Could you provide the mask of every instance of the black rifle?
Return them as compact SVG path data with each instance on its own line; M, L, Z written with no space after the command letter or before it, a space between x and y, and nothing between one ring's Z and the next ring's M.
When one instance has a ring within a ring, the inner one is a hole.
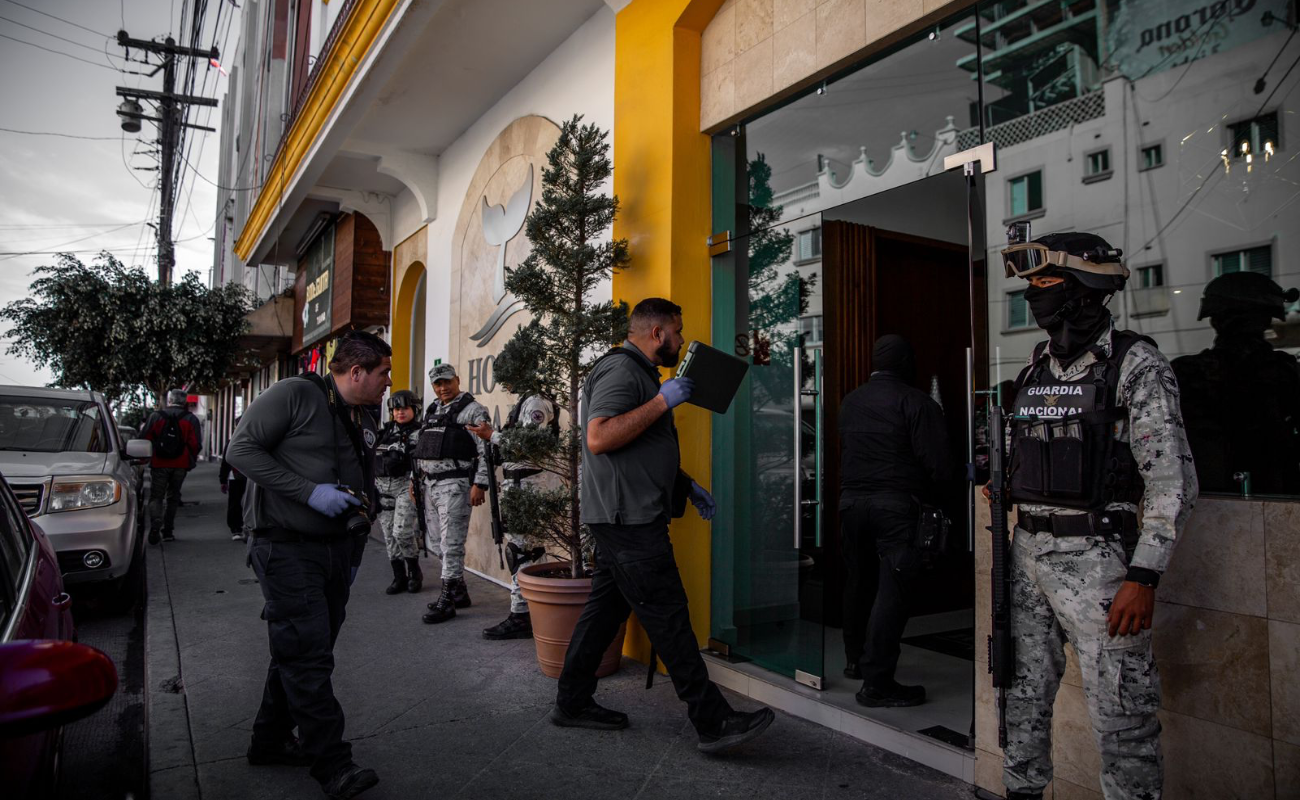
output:
M499 497L500 491L496 471L500 458L495 445L489 441L485 443L484 451L488 470L489 500L492 524L492 539L497 548L500 566L503 570L505 566L502 550L506 530L506 526L501 514Z
M428 537L427 521L425 514L425 504L423 487L419 468L412 465L410 485L417 514L416 527L419 533L420 548L423 556L428 557L427 541Z
M989 488L991 511L992 559L992 625L988 643L989 669L997 696L999 720L998 731L999 746L1005 749L1007 741L1006 713L1007 709L1007 694L1015 674L1014 640L1011 629L1010 535L1008 527L1004 439L1005 437L1003 411L995 402L989 412L990 451L989 456L990 478Z

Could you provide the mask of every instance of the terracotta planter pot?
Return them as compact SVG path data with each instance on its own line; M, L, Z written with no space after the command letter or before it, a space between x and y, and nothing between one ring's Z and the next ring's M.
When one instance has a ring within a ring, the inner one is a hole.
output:
M517 576L522 593L529 606L537 657L541 671L549 677L558 678L562 669L566 652L574 629L591 591L591 579L543 577L536 573L549 573L559 569L567 569L567 561L525 565L520 569ZM619 669L626 628L623 624L603 657L597 673L598 678L610 675Z

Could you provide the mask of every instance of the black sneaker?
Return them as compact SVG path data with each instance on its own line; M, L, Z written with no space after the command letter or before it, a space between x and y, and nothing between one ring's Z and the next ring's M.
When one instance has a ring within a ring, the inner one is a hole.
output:
M859 664L855 662L851 662L846 665L843 671L844 677L854 680L861 680L862 676Z
M855 695L856 701L866 707L909 707L924 704L926 696L924 686L906 686L895 683L883 689L864 685Z
M528 639L533 637L530 613L519 613L511 612L505 620L495 626L482 630L483 639L494 640Z
M159 531L155 530L151 530L148 534L148 543L152 545L158 544L160 540L160 536Z
M554 706L550 714L550 719L554 725L562 727L582 728L596 730L620 730L628 727L629 721L627 714L602 707L593 702L580 712L571 713L563 709L558 705Z
M706 753L718 753L732 748L754 739L765 731L775 719L775 713L769 708L763 708L753 712L733 712L727 716L716 734L699 733L699 742L696 749Z
M175 538L174 533L169 531L165 531L161 534L163 542L174 542Z
M310 766L314 759L309 755L305 753L297 739L291 736L289 738L275 745L260 744L256 741L252 742L247 752L247 760L250 765Z
M330 780L323 785L324 792L332 800L346 800L354 797L378 784L379 778L374 770L362 768L355 764L350 764L343 768Z

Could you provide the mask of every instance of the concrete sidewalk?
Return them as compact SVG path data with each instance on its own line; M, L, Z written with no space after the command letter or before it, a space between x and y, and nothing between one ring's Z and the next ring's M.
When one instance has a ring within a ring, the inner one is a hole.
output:
M711 759L695 751L696 738L667 678L645 691L643 666L625 659L623 671L602 681L598 700L631 715L632 727L622 732L602 733L554 728L547 720L556 683L538 672L531 641L488 642L479 633L508 613L508 592L495 584L469 576L473 606L445 625L427 626L418 619L437 592L437 561L426 558L423 568L432 579L420 595L383 595L391 576L381 543L372 540L352 593L348 617L336 649L335 690L347 716L347 731L357 763L377 770L382 782L362 797L380 798L657 798L969 798L970 786L826 728L781 713L769 733L728 757ZM187 480L181 509L174 543L149 547L147 641L151 788L155 800L200 797L205 800L324 797L305 769L249 766L244 758L268 660L266 629L259 616L263 600L240 543L230 541L214 465L201 465ZM749 709L757 704L728 692L733 706Z

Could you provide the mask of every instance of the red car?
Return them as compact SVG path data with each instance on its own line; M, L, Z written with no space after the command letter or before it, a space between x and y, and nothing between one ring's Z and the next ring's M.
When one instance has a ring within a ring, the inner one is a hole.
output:
M117 673L110 659L98 650L76 644L71 610L72 600L64 589L56 554L41 529L27 517L5 480L0 476L0 774L5 775L5 796L29 798L53 796L57 783L62 726L103 707L117 687Z

